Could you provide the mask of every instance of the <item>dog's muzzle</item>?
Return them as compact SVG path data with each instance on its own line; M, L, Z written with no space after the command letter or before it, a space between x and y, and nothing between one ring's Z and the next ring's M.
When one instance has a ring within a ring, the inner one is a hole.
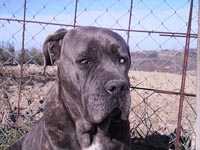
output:
M127 92L129 90L129 86L128 86L127 82L126 82L122 80L112 80L108 81L105 85L105 89L108 94L114 98L120 98L124 96Z
M111 80L107 82L104 87L106 91L109 95L111 98L108 100L115 100L117 101L117 105L113 109L98 125L99 129L102 131L107 132L108 129L110 124L113 123L119 123L123 120L127 120L128 118L128 113L129 111L127 107L124 106L126 106L128 102L127 97L128 92L129 94L129 86L128 82L127 82L123 80ZM126 104L126 105L123 104L127 103Z
M105 124L109 124L109 121L114 121L114 122L122 120L128 120L130 105L130 95L129 84L128 80L116 79L112 79L114 80L109 80L103 84L103 88L98 92L94 92L99 94L90 94L89 97L85 97L85 101L87 101L86 110L84 114L85 119L90 122L96 124L104 124L104 122L108 122Z

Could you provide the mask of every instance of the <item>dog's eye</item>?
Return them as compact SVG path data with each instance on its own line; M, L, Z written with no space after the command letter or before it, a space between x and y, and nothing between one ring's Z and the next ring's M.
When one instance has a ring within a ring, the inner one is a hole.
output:
M122 57L119 58L119 63L122 64L124 64L126 61L126 59Z
M80 64L88 64L89 63L88 59L82 59L81 61L80 59Z

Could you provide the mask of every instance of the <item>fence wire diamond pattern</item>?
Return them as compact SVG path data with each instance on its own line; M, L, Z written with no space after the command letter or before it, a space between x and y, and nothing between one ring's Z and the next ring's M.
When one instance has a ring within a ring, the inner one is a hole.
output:
M174 1L159 0L155 1L135 0L111 0L107 1L99 0L90 0L86 1L78 0L70 0L66 1L60 0L47 0L41 1L21 0L17 1L7 0L0 0L0 97L0 149L4 149L29 130L32 124L38 121L43 116L43 107L46 95L51 86L55 84L55 78L57 69L56 64L48 67L45 75L41 74L43 66L42 47L45 38L60 28L72 29L81 26L96 26L110 29L118 33L126 40L129 45L131 52L132 65L129 74L131 85L131 91L132 101L130 115L131 131L133 149L144 150L163 149L161 150L175 149L177 136L177 120L182 119L179 138L180 140L179 149L195 150L195 121L197 113L196 110L196 75L197 49L197 35L198 7L197 0L195 0L192 9L191 32L188 38L190 38L190 43L184 91L184 99L183 112L182 116L178 116L179 108L180 92L182 83L185 43L187 35L189 12L192 1L184 0L178 2Z

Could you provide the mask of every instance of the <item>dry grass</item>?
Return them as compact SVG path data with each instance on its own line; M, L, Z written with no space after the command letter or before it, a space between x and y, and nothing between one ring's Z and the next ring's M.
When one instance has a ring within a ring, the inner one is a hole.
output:
M173 132L177 125L178 112L179 102L179 95L170 95L158 93L151 91L140 90L134 89L131 93L132 101L130 117L132 132L133 136L145 136L156 131L160 133L168 135ZM42 110L46 95L51 87L55 84L55 81L51 79L45 80L45 78L23 78L23 84L21 93L20 112L21 113L20 120L20 125L29 125L39 120L43 114ZM168 73L154 72L130 71L129 74L131 85L134 87L139 87L157 89L163 90L174 91L178 92L180 90L181 82L181 75ZM2 124L7 122L3 122L8 115L10 111L15 112L19 98L19 79L17 76L9 75L7 76L1 76L0 81L1 79L0 100L1 105L0 112L0 120ZM195 110L196 102L195 98L191 97L185 97L183 111L182 126L185 132L190 133L194 133L193 129L195 121ZM191 71L187 74L186 86L185 91L188 93L195 93L195 83L196 79L195 72ZM43 67L34 65L25 65L23 70L24 74L39 75ZM12 67L8 66L3 68L4 72L15 73L19 73L19 66ZM56 67L54 66L52 67L48 67L47 70L48 74L55 75L56 71ZM5 93L7 94L7 98L5 97Z

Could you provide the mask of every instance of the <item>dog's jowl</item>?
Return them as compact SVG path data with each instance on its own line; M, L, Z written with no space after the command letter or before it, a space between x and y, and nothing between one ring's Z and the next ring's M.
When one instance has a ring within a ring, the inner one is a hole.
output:
M130 97L128 72L130 67L130 57L129 48L121 36L114 32L107 29L94 27L81 27L72 30L57 32L49 37L45 44L59 42L59 49L51 54L51 58L56 58L58 61L58 67L56 84L52 87L45 100L44 115L41 119L38 124L34 125L30 131L7 149L12 150L84 150L127 150L131 149L130 143L129 110L131 101Z

